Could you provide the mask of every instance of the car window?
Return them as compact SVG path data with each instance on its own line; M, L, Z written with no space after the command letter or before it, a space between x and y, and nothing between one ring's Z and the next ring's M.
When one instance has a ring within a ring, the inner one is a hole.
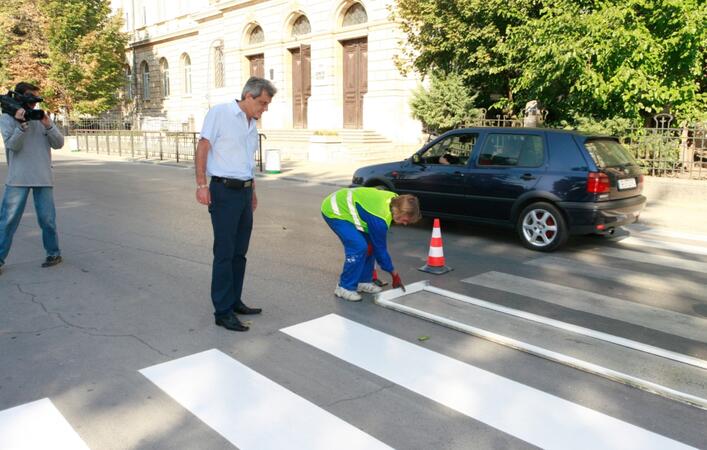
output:
M482 150L479 155L478 164L482 166L507 166L530 167L538 167L542 165L544 161L544 148L541 136L524 134L490 134L487 139Z
M593 139L586 142L585 146L594 161L599 168L618 167L628 165L638 165L630 153L620 144L617 141L609 139Z
M421 156L422 161L428 164L459 165L466 165L476 142L478 137L476 134L456 134L448 137L441 140L426 150Z

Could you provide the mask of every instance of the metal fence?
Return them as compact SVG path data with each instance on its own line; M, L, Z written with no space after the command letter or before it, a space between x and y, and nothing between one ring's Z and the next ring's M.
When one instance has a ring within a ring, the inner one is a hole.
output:
M659 114L653 118L655 127L651 128L634 128L627 130L621 139L638 161L647 175L698 179L707 179L707 126L689 125L675 126L673 116L666 114Z
M113 129L98 130L94 129L73 129L72 134L76 136L78 149L90 153L123 156L134 158L162 160L173 160L177 162L190 161L194 160L200 133L194 132L150 131L140 131ZM256 163L261 171L263 171L262 140L266 135L260 134L260 144L255 156Z

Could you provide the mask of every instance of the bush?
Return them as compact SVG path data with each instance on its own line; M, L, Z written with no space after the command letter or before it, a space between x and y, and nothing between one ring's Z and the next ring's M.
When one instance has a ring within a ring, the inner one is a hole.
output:
M482 116L482 111L473 107L477 94L471 94L464 85L461 76L454 74L444 74L440 72L431 73L429 90L422 85L414 92L411 102L413 117L421 121L426 131L430 133L439 134L455 128L472 119Z

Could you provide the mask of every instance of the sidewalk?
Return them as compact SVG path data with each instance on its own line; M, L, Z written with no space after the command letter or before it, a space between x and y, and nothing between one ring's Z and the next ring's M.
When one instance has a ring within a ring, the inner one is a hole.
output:
M641 216L640 221L645 226L659 228L669 228L687 232L707 235L707 181L672 179L674 178L645 177L644 194L648 199L646 207ZM359 167L390 161L389 158L358 163L354 162L337 163L333 162L281 161L281 174L255 173L258 178L279 179L307 183L315 183L340 187L350 186L353 172ZM179 162L168 160L161 161L151 159L111 156L100 154L62 150L54 153L56 160L77 159L90 159L106 161L152 164L193 169L193 161ZM4 149L0 147L0 163L5 161Z

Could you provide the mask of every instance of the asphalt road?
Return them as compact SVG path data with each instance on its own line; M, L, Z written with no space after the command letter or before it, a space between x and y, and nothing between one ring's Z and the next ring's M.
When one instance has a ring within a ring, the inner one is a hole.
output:
M559 398L653 433L697 448L707 448L706 411L372 304L370 297L359 303L346 303L332 296L342 261L341 245L319 216L319 205L332 186L259 178L257 184L259 202L249 254L244 298L247 304L264 308L264 315L253 317L249 333L232 333L213 325L209 295L212 235L208 212L194 200L193 173L183 168L71 158L55 162L58 227L65 262L56 268L40 269L43 253L39 229L29 204L0 281L0 431L5 411L47 397L81 439L91 449L159 448L220 449L234 446L215 424L149 380L142 369L215 349L328 413L394 449L532 448L530 441L512 430L464 413L346 358L338 357L280 330L332 314L494 375L493 380L513 380L517 387ZM624 249L618 239L575 238L561 251L549 256L522 249L512 232L443 222L444 253L454 272L430 280L437 287L707 360L707 344L696 335L637 324L630 308L622 315L602 316L601 310L587 311L495 285L493 276L485 285L461 281L486 274L507 274L592 293L701 320L707 317L706 273L707 254L643 245L630 248L641 255L632 259L604 255L601 248ZM405 283L431 278L418 270L427 256L431 222L426 220L413 227L394 227L389 236L390 251ZM201 409L228 397L227 410L248 411L259 400L239 395L240 387L193 378L187 384L204 387L215 397L202 400ZM280 404L269 404L257 416L276 435ZM651 239L697 249L707 248L707 243L688 236L655 238ZM523 398L507 398L500 392L494 408L511 411L525 407ZM422 377L431 370L422 361L407 371ZM535 429L541 436L558 433L556 422ZM358 345L352 334L341 334L340 345ZM305 422L304 432L321 433L318 422ZM369 346L363 353L374 355L391 349Z

